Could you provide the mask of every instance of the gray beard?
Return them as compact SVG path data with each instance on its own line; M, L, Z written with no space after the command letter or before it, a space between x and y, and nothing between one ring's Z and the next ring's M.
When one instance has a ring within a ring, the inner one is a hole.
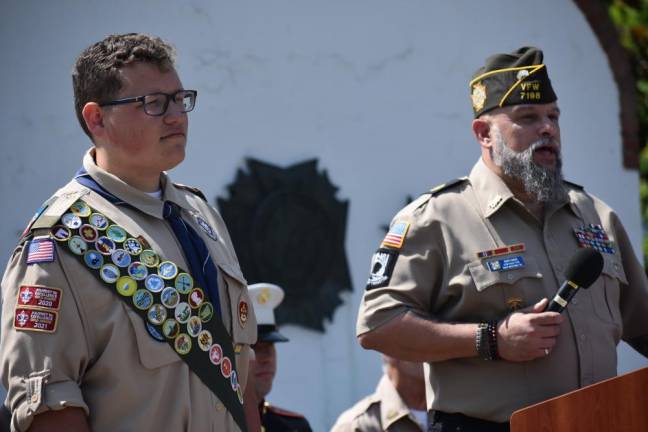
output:
M562 165L561 155L558 153L555 168L547 168L535 163L533 159L534 150L540 146L551 142L552 138L544 138L535 142L522 152L516 152L508 146L499 129L492 128L494 144L492 155L494 163L501 168L504 175L520 181L528 194L536 198L537 202L563 201L567 196L567 192L563 184Z

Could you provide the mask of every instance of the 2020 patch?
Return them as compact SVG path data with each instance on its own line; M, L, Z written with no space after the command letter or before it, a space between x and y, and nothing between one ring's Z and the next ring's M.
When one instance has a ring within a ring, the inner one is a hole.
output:
M62 293L61 289L42 286L32 286L24 285L20 287L17 301L17 305L27 307L44 308L58 310L60 306Z
M371 264L371 271L366 286L366 290L387 286L389 284L399 252L393 249L381 248L373 256Z

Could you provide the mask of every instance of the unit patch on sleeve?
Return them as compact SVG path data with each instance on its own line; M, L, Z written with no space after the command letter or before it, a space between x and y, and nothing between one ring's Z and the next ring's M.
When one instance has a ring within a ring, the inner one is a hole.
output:
M400 249L403 244L410 225L408 222L398 222L393 224L381 244L381 248L388 247L396 249Z
M388 285L397 259L399 254L397 250L381 248L373 256L371 264L371 272L366 285L366 290L370 290L376 288L386 286Z

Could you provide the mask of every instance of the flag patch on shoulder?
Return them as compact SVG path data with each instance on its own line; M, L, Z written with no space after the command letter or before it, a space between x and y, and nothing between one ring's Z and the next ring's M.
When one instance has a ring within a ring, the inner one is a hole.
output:
M29 242L26 263L30 264L46 262L53 262L55 258L55 248L54 241L48 237L37 237Z
M381 247L388 247L397 249L401 248L403 244L410 225L408 222L397 222L392 226L381 244Z

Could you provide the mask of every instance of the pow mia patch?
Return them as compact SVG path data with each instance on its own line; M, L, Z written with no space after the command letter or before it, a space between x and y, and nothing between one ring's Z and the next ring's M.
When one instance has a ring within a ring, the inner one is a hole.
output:
M381 248L373 256L371 264L371 272L366 285L366 290L369 290L380 287L387 286L391 278L392 274L399 252L393 249Z

